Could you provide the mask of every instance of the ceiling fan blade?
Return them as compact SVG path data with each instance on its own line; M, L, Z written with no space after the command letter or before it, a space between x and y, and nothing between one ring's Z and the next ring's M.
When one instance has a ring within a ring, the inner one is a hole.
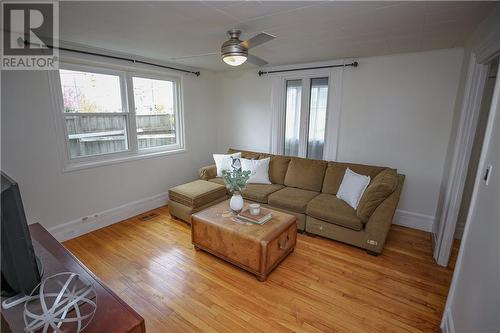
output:
M248 49L258 46L272 40L276 38L276 36L264 32L261 33L247 40L239 44L241 45Z
M263 59L253 55L249 54L248 53L247 62L260 66L258 67L268 64L268 62L264 60Z
M206 56L220 55L220 52L214 52L210 53L201 54L185 56L179 57L175 57L169 59L171 60L179 60L193 58L201 57Z

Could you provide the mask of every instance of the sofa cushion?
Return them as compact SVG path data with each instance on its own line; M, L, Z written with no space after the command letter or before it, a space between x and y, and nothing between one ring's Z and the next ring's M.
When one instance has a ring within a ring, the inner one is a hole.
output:
M322 193L311 200L307 206L306 214L317 219L358 231L359 231L363 228L363 224L361 220L357 215L355 210L342 200L338 198L334 195Z
M229 149L228 150L228 154L233 154L239 152L241 152L241 156L242 158L251 159L258 159L260 155L261 154L257 152L245 151L231 148Z
M321 192L325 172L327 165L326 161L298 158L292 158L289 164L284 183L287 186L294 187L306 190Z
M396 170L387 168L378 174L372 181L365 191L359 202L357 209L357 214L363 222L367 222L369 218L375 210L396 188L398 183L398 179Z
M339 188L344 176L347 167L356 173L363 175L370 176L371 179L374 179L381 171L385 169L384 167L372 166L359 164L347 163L332 162L328 162L328 166L324 175L323 185L322 189L322 193L337 194Z
M225 187L212 182L201 180L195 180L195 181L174 187L169 190L169 200L194 208L197 208L214 201L226 195Z
M242 191L242 195L244 199L245 199L262 203L268 203L268 196L273 193L283 188L283 185L275 184L247 184L246 188Z
M273 193L283 188L285 186L278 184L268 184L270 185L262 184L247 184L246 188L242 191L242 195L245 199L254 201L262 203L268 203L268 196ZM213 178L208 181L225 186L225 183L223 179L219 177Z
M276 155L261 153L259 159L263 159L269 157L271 158L269 166L269 177L270 181L274 184L279 184L283 185L289 164L291 158L286 156Z
M313 198L319 194L318 192L289 187L284 188L267 196L269 205L288 210L300 213L305 213L307 205Z

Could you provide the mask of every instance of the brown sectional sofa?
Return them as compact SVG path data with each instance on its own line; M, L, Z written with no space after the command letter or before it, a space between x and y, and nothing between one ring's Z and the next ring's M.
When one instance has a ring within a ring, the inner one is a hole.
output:
M249 158L258 159L270 157L269 173L271 184L248 184L242 194L244 198L296 216L298 230L351 244L365 249L372 254L377 254L381 253L396 210L405 176L396 173L396 170L382 167L348 163L331 162L231 149L227 153L242 152L242 158ZM346 167L357 173L370 176L371 182L361 200L357 211L346 203L335 196L342 181ZM199 173L201 179L224 185L223 179L216 177L216 169L214 164L200 169Z

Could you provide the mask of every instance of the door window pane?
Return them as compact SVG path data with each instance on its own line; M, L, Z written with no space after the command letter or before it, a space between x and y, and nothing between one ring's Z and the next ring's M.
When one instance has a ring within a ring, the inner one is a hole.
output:
M126 115L95 116L91 115L87 116L75 115L68 115L64 117L69 141L69 152L71 158L97 155L120 152L127 150L128 146L126 130Z
M290 80L286 82L286 93L285 116L285 131L284 154L290 156L298 156L299 150L300 115L302 87L302 81L300 80Z
M65 113L94 113L117 112L123 112L121 91L120 88L120 80L119 76L115 75L60 69L60 78L63 98L64 110Z
M325 136L326 118L328 95L328 78L313 78L311 81L310 97L309 118L308 143L307 148L307 157L314 159L323 159L323 152Z
M177 144L176 117L175 89L173 81L160 80L145 78L133 77L134 103L135 103L138 149L144 149L162 146Z

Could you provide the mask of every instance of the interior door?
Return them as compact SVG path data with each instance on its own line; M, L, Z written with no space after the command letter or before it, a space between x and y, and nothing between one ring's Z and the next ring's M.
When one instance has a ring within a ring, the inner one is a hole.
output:
M475 54L471 54L464 95L464 99L460 117L458 123L457 135L454 141L454 145L453 150L447 159L445 168L449 173L446 178L442 192L441 192L436 213L437 220L434 225L432 237L433 243L433 256L438 264L447 267L454 239L458 214L462 198L463 188L465 181L472 148L472 141L476 128L478 115L480 107L484 94L484 87L489 66L487 65L478 63Z

